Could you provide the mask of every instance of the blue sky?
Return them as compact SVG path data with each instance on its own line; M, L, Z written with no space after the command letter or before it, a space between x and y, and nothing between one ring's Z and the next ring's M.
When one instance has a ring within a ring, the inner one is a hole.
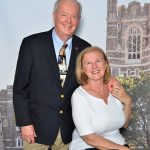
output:
M1 17L0 24L0 80L0 89L5 89L7 85L12 85L14 77L15 70L19 49L21 42L24 37L34 33L50 30L53 25L52 15L53 7L55 0L23 0L25 1L17 0L0 0L0 19ZM78 35L88 41L93 45L101 47L105 50L106 32L106 20L107 4L107 0L78 0L82 3L83 9L82 16L80 24L79 32L77 32ZM125 4L127 6L128 3L132 2L132 0L118 0L119 5ZM142 3L149 3L150 0L136 0Z

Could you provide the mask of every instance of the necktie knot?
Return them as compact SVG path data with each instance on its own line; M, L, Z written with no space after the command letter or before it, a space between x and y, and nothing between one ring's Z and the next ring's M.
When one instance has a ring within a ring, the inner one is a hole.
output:
M64 43L62 47L64 47L66 49L68 45L65 43Z
M60 50L59 55L63 56L67 56L66 55L65 51L67 47L67 45L68 44L64 43Z

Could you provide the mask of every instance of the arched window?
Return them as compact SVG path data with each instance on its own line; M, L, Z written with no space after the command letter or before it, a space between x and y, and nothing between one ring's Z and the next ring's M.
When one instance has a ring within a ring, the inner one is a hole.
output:
M138 52L137 57L137 59L140 59L140 54Z
M136 54L133 54L133 59L136 59Z
M21 137L16 137L16 147L22 147L23 146L23 142Z
M129 54L128 57L128 59L131 59L131 54Z
M141 36L141 32L138 27L134 26L129 30L128 39L128 59L133 60L131 59L138 60L140 59L141 45L141 38L142 40Z

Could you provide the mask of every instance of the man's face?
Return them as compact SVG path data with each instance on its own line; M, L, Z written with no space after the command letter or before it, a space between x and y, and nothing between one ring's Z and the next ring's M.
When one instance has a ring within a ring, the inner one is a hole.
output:
M55 30L58 36L64 41L68 40L74 33L78 25L80 18L80 11L79 7L75 2L67 0L65 1L63 1L63 0L59 3L58 8L53 14L53 17L55 26Z

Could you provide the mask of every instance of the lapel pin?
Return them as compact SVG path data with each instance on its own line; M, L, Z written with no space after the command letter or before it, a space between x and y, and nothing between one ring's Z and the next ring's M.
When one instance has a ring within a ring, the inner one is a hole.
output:
M78 49L78 47L75 47L76 52Z

